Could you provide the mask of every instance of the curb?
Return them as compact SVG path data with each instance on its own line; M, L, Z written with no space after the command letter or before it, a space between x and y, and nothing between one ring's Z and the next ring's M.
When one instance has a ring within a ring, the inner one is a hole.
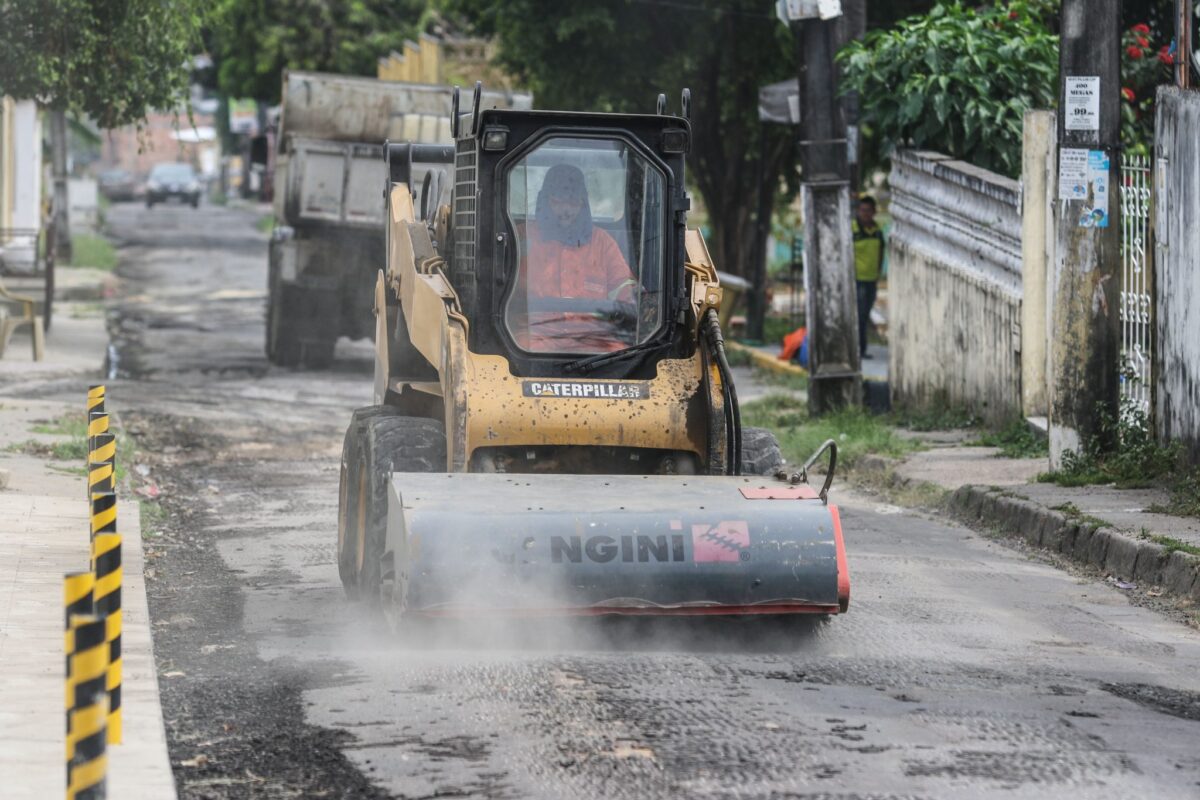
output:
M1021 537L1030 545L1059 554L1108 573L1121 580L1160 587L1165 594L1200 603L1200 557L1180 551L1168 552L1162 545L1127 535L1110 527L1081 523L1063 513L1022 498L1015 497L1000 488L966 485L946 493L946 510L950 516L969 525L984 525L1010 536ZM881 476L886 484L893 488L905 488L915 482L895 471L900 461L868 454L859 460L856 469Z
M745 345L733 340L726 340L725 347L729 350L746 354L755 366L781 374L800 376L808 376L808 371L801 367L779 359L756 348Z
M1008 535L1022 537L1031 545L1054 552L1104 571L1119 579L1162 588L1164 593L1200 603L1200 557L1179 551L1169 552L1161 545L1129 536L1110 527L1081 523L1060 512L1049 509L1031 501L1012 496L999 489L967 485L952 492L948 499L948 513L963 522L989 525Z

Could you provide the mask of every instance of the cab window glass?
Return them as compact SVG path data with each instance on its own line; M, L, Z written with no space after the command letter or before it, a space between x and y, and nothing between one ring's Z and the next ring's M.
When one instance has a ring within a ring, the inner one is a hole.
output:
M531 352L584 354L616 351L648 340L661 325L663 300L664 218L665 176L651 163L622 140L560 137L545 141L512 166L507 175L508 191L506 213L517 244L516 283L509 294L505 314L507 328L520 347Z

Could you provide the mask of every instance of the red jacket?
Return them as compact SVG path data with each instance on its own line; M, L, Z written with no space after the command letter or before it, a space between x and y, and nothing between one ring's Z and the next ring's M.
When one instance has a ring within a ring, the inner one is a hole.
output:
M621 349L629 345L614 336L621 328L619 323L587 314L551 312L533 312L526 314L522 307L524 298L567 298L611 300L633 303L636 281L617 243L608 232L594 225L590 240L579 246L572 246L559 241L542 239L535 223L530 222L527 228L514 304L519 309L513 320L514 336L521 347L530 351L603 352Z

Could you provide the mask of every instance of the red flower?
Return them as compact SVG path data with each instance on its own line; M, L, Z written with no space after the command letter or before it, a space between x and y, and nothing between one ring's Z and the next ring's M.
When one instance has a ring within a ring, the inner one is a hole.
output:
M1127 87L1121 88L1121 94L1124 99L1131 103L1136 100L1136 96L1133 90Z
M1158 59L1161 63L1168 65L1172 65L1174 61L1173 56L1169 50L1169 46L1165 45L1159 50Z
M1131 45L1126 50L1127 55L1132 59L1136 60L1143 58L1143 52L1138 46Z
M1013 20L1018 19L1019 15L1017 11L1010 11L1008 17L1008 19Z
M1149 34L1151 29L1145 24L1138 24L1129 29L1133 32L1141 34Z
M1149 41L1143 37L1138 37L1137 40L1138 45L1143 48L1148 48L1150 45Z

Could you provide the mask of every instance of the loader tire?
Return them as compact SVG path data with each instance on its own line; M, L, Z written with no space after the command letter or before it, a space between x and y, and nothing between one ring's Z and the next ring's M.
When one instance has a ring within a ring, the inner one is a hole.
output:
M352 465L358 464L366 421L385 416L399 416L398 410L388 406L376 405L355 410L345 434L340 467L337 548L339 576L348 599L356 601L359 597L357 574L357 539L351 532L351 521Z
M775 435L766 429L754 427L743 427L742 432L741 474L746 475L772 475L784 465L785 461Z
M387 414L380 414L364 419L358 452L350 475L352 488L348 498L350 526L347 533L353 532L355 540L355 570L359 598L373 608L380 604L381 584L381 560L385 554L388 480L391 472L440 472L446 470L446 441L443 423L435 420Z

